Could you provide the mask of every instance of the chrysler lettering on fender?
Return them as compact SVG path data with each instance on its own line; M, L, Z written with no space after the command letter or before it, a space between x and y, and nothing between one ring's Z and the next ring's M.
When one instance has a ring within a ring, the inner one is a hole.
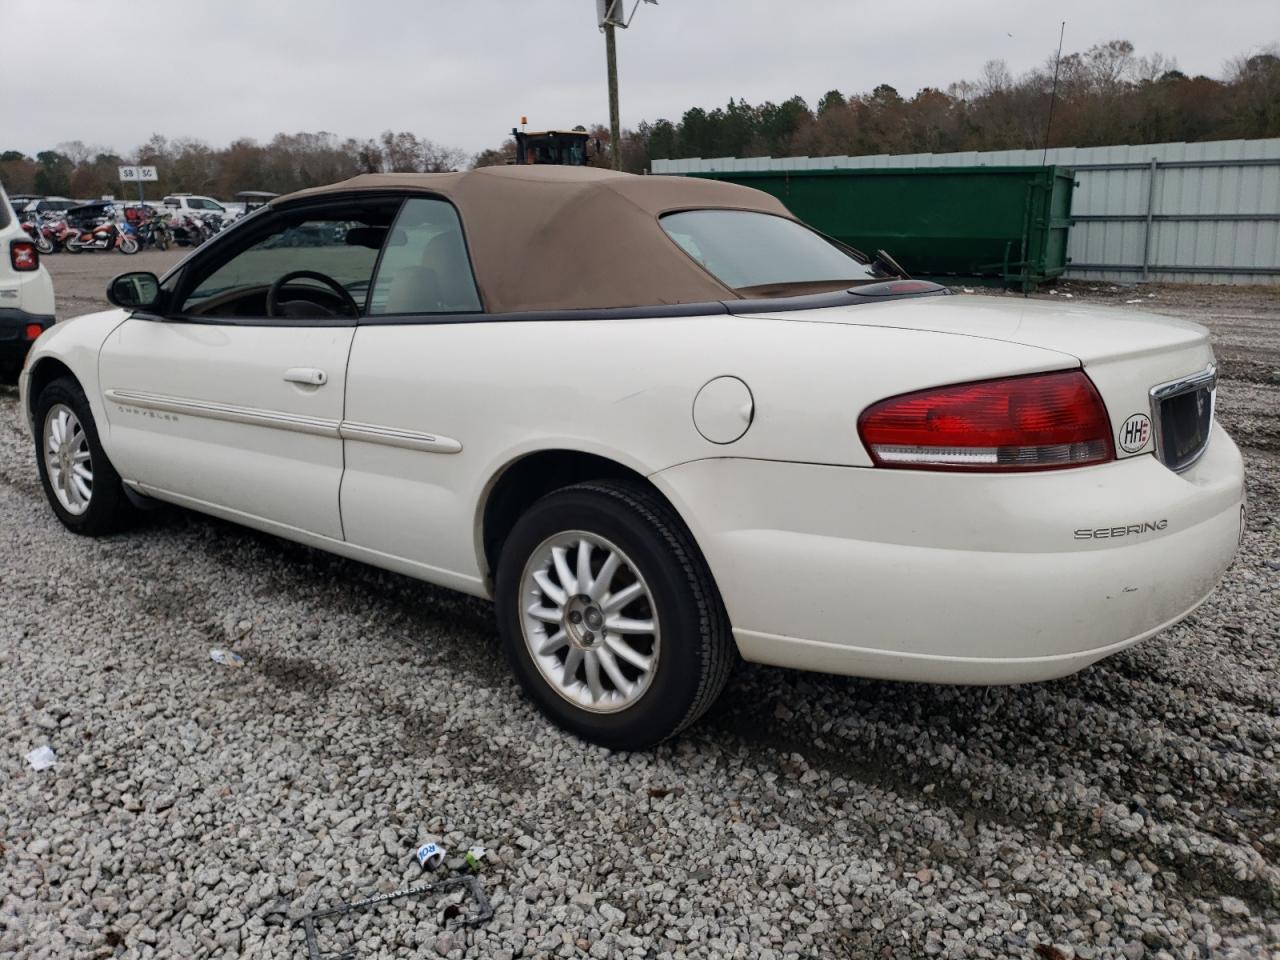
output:
M1150 532L1162 531L1166 529L1168 524L1167 518L1156 521L1130 525L1096 528L1083 528L1074 530L1074 538L1078 540L1116 538Z

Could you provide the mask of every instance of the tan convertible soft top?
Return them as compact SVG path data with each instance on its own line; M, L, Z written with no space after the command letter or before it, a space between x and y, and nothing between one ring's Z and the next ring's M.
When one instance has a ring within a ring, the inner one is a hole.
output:
M592 168L552 166L504 166L441 174L370 174L278 198L272 208L302 198L363 191L412 191L438 195L454 203L462 219L477 283L486 309L491 312L630 307L737 299L738 295L704 270L664 233L656 219L666 212L703 208L753 210L794 219L778 199L762 192L730 183L683 177L639 176Z

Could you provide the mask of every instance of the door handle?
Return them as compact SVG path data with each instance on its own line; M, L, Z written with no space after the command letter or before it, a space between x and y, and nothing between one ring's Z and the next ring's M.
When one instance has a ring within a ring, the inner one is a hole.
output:
M327 382L327 375L323 369L304 367L296 367L285 370L284 377L285 381L313 386L321 386Z

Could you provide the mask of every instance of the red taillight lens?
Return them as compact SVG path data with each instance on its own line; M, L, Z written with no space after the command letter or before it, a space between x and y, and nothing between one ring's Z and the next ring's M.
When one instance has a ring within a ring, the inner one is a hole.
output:
M985 471L1041 470L1104 462L1114 457L1110 426L1105 407L1091 380L1080 370L1025 376L944 387L894 397L869 407L859 418L859 433L874 462L883 467Z
M25 328L25 338L33 341L39 338L44 329L38 324L28 324Z
M39 265L38 252L34 244L29 241L12 241L10 245L10 255L11 265L14 270L23 272L37 270Z

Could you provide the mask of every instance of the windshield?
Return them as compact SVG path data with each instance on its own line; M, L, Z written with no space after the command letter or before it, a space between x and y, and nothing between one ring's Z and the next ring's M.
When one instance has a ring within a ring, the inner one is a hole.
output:
M786 296L830 290L885 279L871 265L794 220L761 212L728 210L695 210L664 215L660 222L666 233L715 278L741 295L762 297Z
M565 165L580 166L586 163L585 149L586 137L554 136L530 137L527 144L528 162L538 164Z

